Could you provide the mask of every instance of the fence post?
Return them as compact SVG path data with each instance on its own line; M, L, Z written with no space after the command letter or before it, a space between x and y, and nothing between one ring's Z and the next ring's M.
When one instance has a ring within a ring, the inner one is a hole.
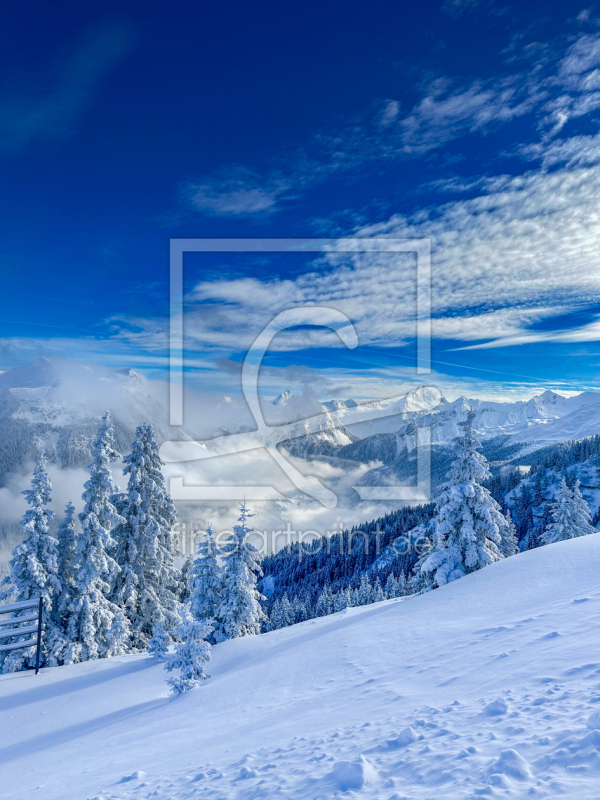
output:
M36 654L35 675L37 675L39 671L40 656L41 644L42 622L43 612L43 598L41 595L39 601L38 626L37 639Z

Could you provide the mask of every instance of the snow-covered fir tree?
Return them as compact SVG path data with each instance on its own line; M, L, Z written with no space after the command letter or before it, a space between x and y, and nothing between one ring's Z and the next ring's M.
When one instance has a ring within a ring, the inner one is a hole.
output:
M213 631L212 625L207 620L197 620L193 618L187 607L182 613L183 621L174 631L180 642L176 647L174 657L165 662L165 667L168 671L179 670L180 674L176 677L170 678L168 682L174 693L180 694L196 687L203 681L211 676L203 668L211 659L211 646L208 641Z
M582 531L579 535L587 535L598 532L592 524L592 516L589 507L580 490L580 483L577 478L572 488L573 500L573 514L574 526L577 530Z
M76 570L76 554L77 536L75 526L75 507L70 500L66 506L64 519L57 531L58 549L58 575L61 585L61 593L58 604L58 610L65 632L67 627L68 617L68 608L74 597Z
M358 590L358 605L364 605L368 604L372 602L372 586L368 574L365 573L361 576L359 589Z
M385 588L384 592L387 599L391 599L398 596L398 583L393 573L390 573L386 582Z
M58 623L56 611L62 588L58 576L58 541L48 533L49 524L54 512L45 507L51 502L51 483L47 473L45 457L41 452L33 473L31 488L22 492L30 507L23 516L21 523L25 540L14 548L10 565L10 573L2 582L3 590L0 594L0 600L11 599L14 603L43 597L44 611L43 661L51 667L60 663L66 642ZM26 649L0 652L0 667L2 672L15 672L26 666L33 666L36 647ZM31 613L31 609L14 612L12 619L19 630L18 617ZM32 638L30 633L20 639L25 640Z
M194 558L191 554L185 560L181 568L179 577L180 583L180 590L179 599L182 604L185 604L189 598L190 594L190 588L189 584L190 580L190 575L194 562Z
M414 591L423 592L446 584L503 558L503 546L508 552L511 535L508 521L501 512L500 506L480 483L491 476L486 458L478 450L480 445L473 432L475 413L470 410L463 425L464 434L459 440L459 452L447 475L447 482L441 486L441 492L435 500L436 506L434 517L424 528L431 535L432 549L421 557L414 568L415 576L412 583Z
M158 660L164 658L168 653L168 646L171 638L169 637L160 623L155 623L153 635L148 643L148 653Z
M502 554L505 558L514 555L518 550L518 543L515 526L512 521L512 516L509 508L507 510L505 515L506 524L500 528L501 539L500 548L499 548Z
M338 612L342 611L349 607L349 599L347 591L342 590L334 595L333 604L333 611Z
M397 592L396 596L399 597L407 596L410 593L408 584L405 573L402 572L398 581L397 588Z
M293 608L294 622L297 623L305 621L309 618L308 614L308 610L305 603L301 601L299 597L296 596L292 605Z
M377 576L373 587L373 591L372 598L371 602L379 602L385 599L385 597L380 581L379 577Z
M334 607L334 600L331 592L328 586L325 586L317 600L315 611L317 617L325 616L333 613Z
M545 545L597 532L592 523L592 518L588 506L579 489L579 483L576 479L571 491L563 475L551 512L553 521L546 529L542 535L542 540Z
M153 428L145 422L137 428L131 454L124 458L124 474L129 476L126 493L117 497L115 501L119 512L123 519L113 532L117 543L115 552L121 571L114 583L112 599L123 611L129 620L131 632L129 646L134 651L145 651L156 623L160 623L168 634L180 624L180 604L181 585L180 574L175 565L175 558L179 552L172 528L176 517L175 507L166 486L161 470L162 462L160 458Z
M253 516L249 511L244 500L241 506L238 524L233 527L233 535L224 549L225 553L221 594L221 600L216 618L216 623L214 635L217 642L232 638L260 633L262 623L266 618L259 601L264 599L257 587L257 580L262 574L259 551L248 539L253 532L248 519Z
M198 543L197 557L191 566L189 578L189 604L191 613L194 619L214 621L218 614L221 603L222 577L222 571L218 561L218 548L215 538L215 530L209 525L204 539Z
M292 606L289 601L287 594L285 592L281 600L281 617L282 625L279 627L286 627L295 624L295 615Z
M128 623L123 613L109 598L111 588L120 571L118 564L110 554L117 544L111 535L111 530L121 519L111 499L117 490L109 465L120 457L113 447L114 430L108 410L104 415L93 448L93 460L89 467L91 475L84 487L82 498L85 504L83 512L79 516L82 531L77 538L76 559L76 571L73 590L73 598L69 604L67 634L69 642L65 655L65 662L69 663L119 655L126 651L129 632Z
M273 603L270 610L267 621L265 624L265 630L270 631L280 629L282 626L281 603L279 599L276 599Z

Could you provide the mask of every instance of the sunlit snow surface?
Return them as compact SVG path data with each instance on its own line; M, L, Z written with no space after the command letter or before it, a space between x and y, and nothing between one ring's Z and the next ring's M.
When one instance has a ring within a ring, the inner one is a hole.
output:
M163 669L143 654L26 674L0 676L0 798L80 799L95 798L327 798L335 795L388 800L403 798L599 798L600 792L600 534L524 552L425 596L391 601L347 611L260 636L230 641L214 647L210 681L178 699L169 698Z

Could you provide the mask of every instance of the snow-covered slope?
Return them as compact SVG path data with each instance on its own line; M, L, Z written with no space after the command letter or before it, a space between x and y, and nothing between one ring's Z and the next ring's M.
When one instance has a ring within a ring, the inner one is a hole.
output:
M212 678L198 689L174 700L168 696L162 668L143 655L44 670L36 677L31 673L0 676L0 798L40 797L44 800L211 798L250 800L277 797L316 800L337 795L382 800L441 798L448 800L483 797L597 799L600 782L600 661L596 637L600 624L600 534L532 550L491 566L428 595L357 608L263 635L225 642L213 649Z

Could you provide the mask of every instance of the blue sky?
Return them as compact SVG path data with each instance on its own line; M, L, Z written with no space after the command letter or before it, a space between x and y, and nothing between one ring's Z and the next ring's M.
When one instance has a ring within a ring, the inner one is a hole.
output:
M572 3L442 0L422 3L182 4L107 2L101 9L75 3L10 2L0 10L0 169L2 174L0 248L2 268L0 366L3 370L45 353L165 374L168 313L168 246L170 237L233 237L398 236L432 239L433 381L451 396L464 392L491 396L531 394L532 388L594 389L600 372L600 286L598 197L600 193L600 9ZM396 263L393 280L389 260L370 257L343 258L190 256L186 261L186 343L190 378L209 391L231 393L239 390L239 365L247 346L276 312L299 303L335 305L355 322L361 347L351 352L335 346L332 333L282 336L263 369L265 393L309 387L324 396L394 394L400 384L420 382L414 370L414 265L408 257Z

